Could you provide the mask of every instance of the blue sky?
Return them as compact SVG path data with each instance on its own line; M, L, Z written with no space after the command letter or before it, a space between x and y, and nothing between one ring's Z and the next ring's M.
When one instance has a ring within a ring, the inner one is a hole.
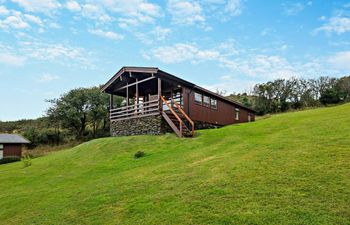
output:
M143 0L87 0L79 1L39 0L0 0L0 121L40 117L48 106L44 99L52 99L73 88L94 86L106 82L121 66L154 66L212 90L225 90L229 93L234 92L249 91L253 84L279 78L286 78L294 76L308 78L326 75L337 77L350 74L350 1L272 1L250 0L204 0L200 1L178 0L159 1Z

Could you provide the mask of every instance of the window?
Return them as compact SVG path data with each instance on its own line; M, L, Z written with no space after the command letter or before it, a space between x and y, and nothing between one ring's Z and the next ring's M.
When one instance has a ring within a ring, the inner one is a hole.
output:
M202 95L198 93L195 92L194 96L195 94L195 103L202 105Z
M203 98L203 105L209 107L210 107L210 98L209 97L204 95Z
M237 108L235 108L235 120L239 120L240 114L240 110Z
M211 99L211 108L213 109L217 109L217 100L212 98Z
M0 159L4 158L3 157L3 144L0 144Z
M248 122L251 122L251 114L249 112L248 117Z

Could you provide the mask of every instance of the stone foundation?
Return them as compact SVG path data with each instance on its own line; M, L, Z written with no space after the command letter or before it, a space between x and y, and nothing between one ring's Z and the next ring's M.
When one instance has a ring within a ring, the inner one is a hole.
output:
M111 136L121 136L142 135L146 135L144 134L153 135L158 135L168 133L173 133L173 130L171 128L161 115L156 115L154 116L149 116L145 117L128 119L119 121L113 121L111 124ZM199 121L194 121L196 130L201 129L205 129L218 128L223 126L208 123Z
M167 123L162 117L161 115L157 115L153 116L149 116L145 117L128 119L119 121L113 121L111 124L111 135L114 136L121 136L140 135L147 134L156 135L163 134L169 132L173 132L169 125Z
M199 121L194 121L195 127L196 130L203 129L210 129L223 127L221 125L213 124L205 122Z

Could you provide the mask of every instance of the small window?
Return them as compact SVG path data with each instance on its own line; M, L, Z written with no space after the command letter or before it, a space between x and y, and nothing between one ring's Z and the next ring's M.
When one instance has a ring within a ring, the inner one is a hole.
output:
M248 122L251 122L251 114L249 112L248 117Z
M217 109L217 100L212 98L211 99L211 108L213 109Z
M197 93L195 92L194 96L195 94L195 103L202 105L202 94Z
M210 107L210 98L209 97L204 95L203 98L203 105L209 107Z
M3 144L0 144L0 151L3 150Z
M235 110L235 120L239 120L240 116L240 111L237 107Z

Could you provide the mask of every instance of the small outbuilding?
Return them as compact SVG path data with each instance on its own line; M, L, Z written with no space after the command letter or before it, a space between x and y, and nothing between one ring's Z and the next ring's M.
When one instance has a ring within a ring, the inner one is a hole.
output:
M16 134L0 134L0 159L7 157L13 156L20 157L22 156L22 147L24 144L28 144L31 142L21 136Z

